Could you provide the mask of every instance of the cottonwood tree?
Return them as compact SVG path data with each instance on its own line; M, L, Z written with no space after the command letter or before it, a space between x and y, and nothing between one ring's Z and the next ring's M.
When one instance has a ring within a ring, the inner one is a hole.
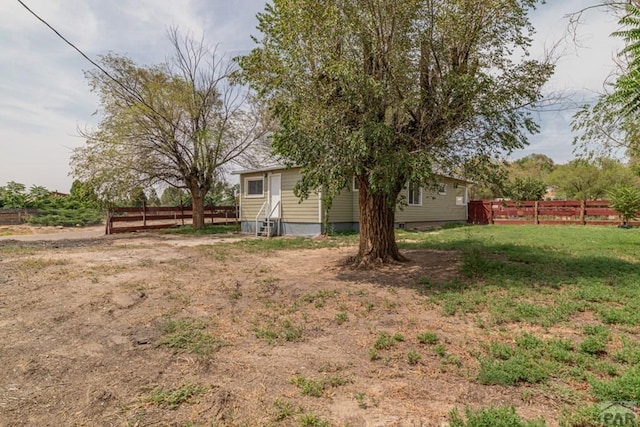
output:
M538 129L528 109L541 99L540 89L552 74L553 66L545 61L536 61L527 56L533 30L526 14L537 4L536 0L415 0L397 1L375 0L273 0L258 17L262 38L256 38L257 47L247 56L240 59L244 77L267 105L280 125L271 137L275 152L286 164L302 166L303 178L296 189L301 198L320 188L326 201L355 179L359 188L360 247L355 262L402 260L394 238L395 211L401 191L408 181L429 185L434 181L434 174L462 171L466 161L471 158L478 174L496 154L520 148L527 143L526 135Z
M234 69L234 64L207 47L202 40L197 40L190 36L182 37L174 28L168 32L174 54L162 65L143 66L122 55L109 54L101 58L101 65L106 72L93 70L86 73L91 89L99 95L102 118L96 130L81 132L87 140L86 145L76 150L72 158L73 176L91 183L102 200L116 200L135 188L147 188L158 183L188 190L191 195L193 211L193 227L198 228L204 226L204 197L229 166L246 158L251 146L262 139L266 131L260 116L248 102L247 91L239 86L230 84L229 78Z

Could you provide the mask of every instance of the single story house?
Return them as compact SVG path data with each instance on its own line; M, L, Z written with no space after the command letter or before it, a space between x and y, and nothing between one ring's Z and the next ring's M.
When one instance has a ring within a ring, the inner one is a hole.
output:
M297 182L302 179L300 167L287 168L275 166L266 168L233 172L240 177L240 189L239 204L241 227L241 232L265 235L321 235L326 220L330 231L357 231L359 226L358 188L353 184L339 193L328 212L324 207L320 193L312 194L302 202L294 194L294 188ZM471 183L460 179L442 176L438 181L438 188L433 190L409 185L403 190L406 204L397 208L395 220L397 228L410 228L454 222L467 222L467 186Z

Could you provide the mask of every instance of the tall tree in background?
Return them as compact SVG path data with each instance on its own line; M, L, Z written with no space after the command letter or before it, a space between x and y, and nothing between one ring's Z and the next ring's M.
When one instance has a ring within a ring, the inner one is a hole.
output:
M633 174L632 170L618 160L609 158L598 158L594 160L576 159L562 165L558 165L548 178L548 183L554 186L559 197L582 200L590 200L603 199L615 187L621 185L638 185L640 179Z
M400 192L408 181L429 185L434 181L434 174L473 171L481 173L495 155L523 147L527 142L526 135L538 129L527 109L540 100L540 89L553 72L553 65L526 58L532 28L526 16L537 0L415 0L397 1L375 0L273 0L258 17L262 39L256 39L258 47L240 61L244 76L280 123L272 139L275 151L286 163L302 166L303 178L297 187L297 194L303 197L320 188L328 201L354 177L359 187L360 243L357 262L401 260L394 236L395 210ZM465 170L464 165L471 159L474 167Z
M262 139L266 131L258 114L250 109L244 89L230 84L228 78L233 71L232 64L225 65L224 59L190 36L181 37L176 30L170 30L169 35L174 54L166 63L155 66L142 66L123 56L112 54L102 57L101 64L109 75L95 69L86 73L92 90L99 94L103 118L95 131L83 132L88 144L75 151L72 158L73 176L90 183L102 199L111 200L117 199L137 188L148 188L156 182L188 190L191 195L193 211L193 227L198 228L204 226L204 198L216 181L221 178L225 168L245 157L252 144Z

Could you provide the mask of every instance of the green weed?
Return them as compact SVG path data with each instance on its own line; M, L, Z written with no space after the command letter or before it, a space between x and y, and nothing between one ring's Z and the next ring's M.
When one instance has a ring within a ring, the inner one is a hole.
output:
M634 366L619 376L610 380L602 380L592 379L590 382L594 396L601 401L632 401L636 402L640 401L640 366Z
M303 325L298 325L287 319L286 319L278 323L274 322L268 322L264 327L257 327L254 329L254 333L257 338L263 339L268 343L272 345L277 344L281 344L285 342L293 342L301 340L303 335L304 327Z
M407 359L409 364L411 365L415 365L419 363L422 358L422 356L414 350L412 350L407 353Z
M449 414L449 423L450 427L542 427L546 425L543 420L525 421L516 413L514 407L500 407L496 408L492 407L473 410L468 407L464 409L466 421L461 417L457 409L453 409Z
M340 376L322 378L324 379L310 379L301 375L297 375L290 380L291 383L299 388L302 394L314 397L321 397L327 387L337 387L348 383L350 381Z
M196 396L206 393L209 387L191 383L186 383L177 389L169 389L169 390L159 387L153 390L147 400L152 403L158 406L165 406L171 409L177 409L181 404L189 401Z
M171 349L176 353L184 352L193 353L202 356L206 356L213 352L218 350L224 345L223 341L214 337L205 331L206 325L200 320L189 318L181 319L167 319L162 326L163 337L157 344Z
M287 401L284 401L280 399L275 399L274 403L273 401L274 411L273 415L275 421L283 421L294 416L295 414L299 412L299 409L296 409L292 403Z
M377 350L387 350L393 347L397 341L404 341L404 337L401 333L397 333L392 336L386 332L380 332L374 344L374 348Z
M346 312L340 312L335 315L335 317L336 323L340 325L341 324L345 323L348 319L348 316Z
M438 343L439 340L438 335L432 332L425 332L417 335L417 338L420 343L430 345L434 345Z
M322 419L321 417L313 413L306 413L299 418L299 423L300 427L330 427L330 422Z

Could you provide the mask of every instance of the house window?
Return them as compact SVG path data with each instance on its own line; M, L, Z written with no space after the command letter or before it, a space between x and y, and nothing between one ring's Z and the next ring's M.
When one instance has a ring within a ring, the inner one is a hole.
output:
M444 183L439 183L438 186L438 194L441 195L446 195L447 193L447 185Z
M356 179L354 175L353 179L353 183L352 187L353 191L358 191L359 187L358 181Z
M458 205L462 206L467 204L467 188L462 186L458 186L456 189L456 205Z
M257 178L245 178L245 196L249 198L253 197L256 198L260 197L264 197L264 179L261 177Z
M416 183L410 183L408 187L408 193L407 204L410 206L422 206L422 188Z

